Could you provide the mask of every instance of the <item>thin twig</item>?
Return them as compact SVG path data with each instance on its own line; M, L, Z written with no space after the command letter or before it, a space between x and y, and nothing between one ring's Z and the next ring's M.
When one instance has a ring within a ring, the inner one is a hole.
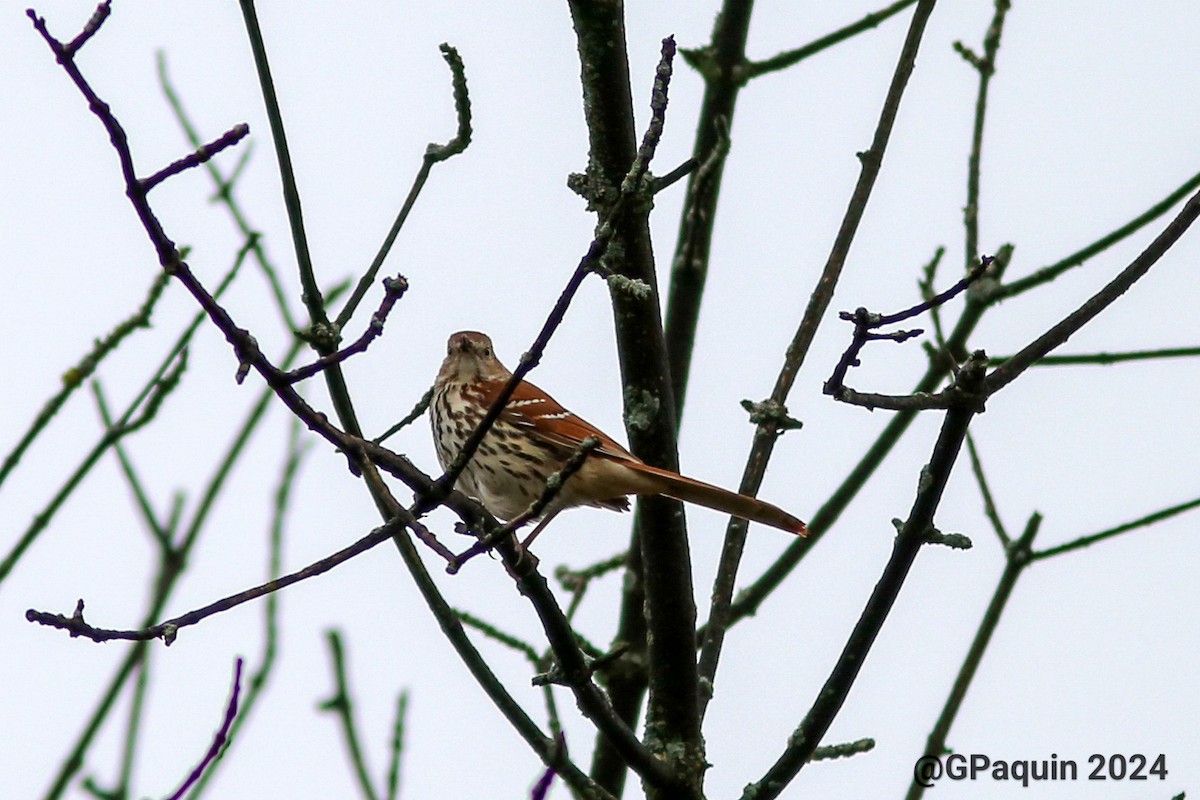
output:
M844 41L858 34L878 26L882 22L915 4L918 0L899 0L877 11L869 13L861 19L799 48L781 53L765 60L748 62L745 68L746 81L764 74L786 69L820 52Z
M618 569L627 568L629 560L629 555L626 551L616 555L580 570L572 570L564 566L557 567L554 572L554 576L559 582L563 589L571 593L572 597L567 613L567 618L572 619L582 601L591 581Z
M344 649L339 631L332 629L327 632L327 642L329 646L333 667L335 683L334 694L317 706L320 710L334 712L339 720L341 731L347 747L359 788L366 800L378 800L378 795L371 782L365 758L359 740L346 674Z
M536 668L541 668L542 657L533 645L511 634L504 632L494 625L471 613L460 609L455 609L454 613L463 624L480 632L487 638L499 643L522 655Z
M995 65L1006 15L1010 7L1010 0L995 0L995 11L983 40L983 55L979 57L968 57L964 46L956 42L954 47L978 72L978 83L970 154L968 160L967 200L963 210L965 234L965 266L969 269L979 259L979 205L981 166L981 155L990 81L995 71Z
M166 527L160 522L149 498L148 493L135 468L122 442L121 437L117 437L112 445L126 480L133 492L144 522L161 549L168 552L171 548L170 535ZM119 429L112 418L100 382L96 379L91 385L101 420L108 432Z
M132 693L126 730L123 739L120 771L116 786L109 792L98 791L93 780L87 777L84 782L94 794L115 797L127 797L130 792L129 788L131 781L141 733L147 692L149 685L149 659L140 662L136 667L137 676Z
M392 738L390 744L390 752L389 765L386 788L386 800L397 800L399 793L401 770L401 761L404 748L409 693L407 689L401 691L398 697Z
M363 334L352 344L335 352L320 357L312 364L292 370L284 374L284 379L293 383L306 379L326 370L330 367L341 363L352 356L366 351L375 338L382 335L386 318L396 303L401 299L408 288L408 281L401 275L397 275L395 279L385 278L382 282L385 291L379 307L373 315Z
M605 672L610 666L622 661L630 649L627 645L619 644L607 653L601 652L592 645L584 640L582 636L578 636L581 648L587 652L589 658L588 667L589 675ZM570 686L570 680L552 661L548 670L534 677L532 683L536 686L544 686L557 685Z
M193 152L181 158L149 177L141 180L140 184L143 191L148 192L165 180L186 170L207 162L223 150L236 144L248 135L250 131L248 125L244 123L239 123L217 139L207 144L202 145Z
M994 303L1013 297L1052 281L1065 272L1085 263L1095 256L1127 238L1167 213L1178 203L1193 193L1200 185L1200 173L1198 173L1140 215L1095 241L1055 263L1042 268L1027 276L995 287L988 294L989 301Z
M1088 354L1060 355L1046 355L1031 365L1035 367L1046 366L1094 365L1106 366L1124 362L1200 356L1200 347L1189 347L1187 348L1165 348L1153 350L1120 352L1112 353L1104 352ZM989 363L997 366L1011 360L1012 356L998 357L989 357Z
M939 756L945 752L947 736L971 684L1017 581L1030 561L1030 549L1040 527L1042 517L1035 512L1029 519L1021 536L1006 548L1006 567L998 582L941 712L925 744L924 755ZM906 796L906 800L919 800L925 789L914 779Z
M214 736L212 744L202 760L179 788L168 800L180 800L194 784L198 781L207 768L216 760L225 744L227 735L237 715L243 664L243 658L237 657L235 664L235 672L230 697L221 726Z
M91 350L77 363L65 371L62 377L62 388L45 403L26 432L0 465L0 486L16 466L28 448L66 402L72 393L92 375L103 360L127 337L139 329L149 329L152 311L170 280L170 276L164 273L156 276L141 306L129 317L114 327L112 331L102 338L96 340Z
M870 148L860 155L861 170L827 260L791 342L770 398L782 408L809 351L817 330L827 311L876 182L898 113L935 0L920 0L914 13L883 104ZM733 594L746 536L746 525L732 519L727 529L699 660L701 675L710 685L714 682L725 634L737 615L733 605ZM778 437L778 427L768 419L756 426L751 449L738 492L754 496L760 487ZM810 535L805 545L792 544L784 554L788 560L795 559L816 541L820 529L810 524ZM782 570L791 569L781 560L776 567ZM707 706L707 696L701 699L702 712Z
M104 0L97 8L80 33L69 43L62 48L67 57L72 57L98 30L111 13L111 0Z
M697 159L693 158L688 158L676 168L664 175L653 177L652 190L653 194L658 194L680 180L696 171L701 165Z
M98 643L114 640L127 640L138 641L162 638L166 645L173 643L180 629L197 623L209 617L312 577L322 574L389 539L404 528L404 524L396 519L377 528L351 545L300 570L232 595L164 622L137 629L127 630L102 629L86 623L83 617L84 600L79 600L75 611L70 617L63 615L29 609L25 614L28 621L68 631L73 637L82 636Z
M426 182L434 165L464 151L471 141L471 111L464 65L456 49L444 43L439 47L452 73L453 97L457 120L456 136L444 145L430 142L427 146L421 167L397 216L376 255L339 314L334 324L339 331L348 324L358 306L375 279Z
M839 319L855 323L851 343L837 363L830 377L823 386L823 392L840 401L874 408L878 407L897 408L948 408L954 399L941 395L911 395L905 398L896 398L893 404L880 400L882 396L856 392L845 385L845 377L849 369L860 365L859 354L868 341L889 341L900 343L923 333L920 329L881 333L873 332L883 327L905 321L942 305L965 291L983 276L996 259L984 256L967 275L945 291L907 309L890 315L872 313L861 307L854 312L839 312ZM870 403L863 398L871 398Z
M1052 557L1084 548L1112 537L1157 523L1196 508L1200 508L1200 498L1163 509L1128 522L1096 533L1080 537L1065 543L1032 554L1029 560L1034 561Z
M552 656L548 653L542 656L531 644L466 611L456 609L454 613L462 624L479 631L486 637L503 645L523 655L536 673L532 681L533 685L543 687L543 698L547 707L548 725L555 739L562 732L556 702L550 681L540 681L541 673L552 660ZM581 637L577 637L581 646L587 646Z
M923 469L913 507L897 535L892 554L839 658L806 716L789 738L785 750L759 781L746 787L742 800L771 800L779 795L810 759L845 700L872 646L894 603L916 557L934 526L934 516L977 407L973 403L965 402L947 412L929 462ZM959 378L967 391L981 391L986 362L972 357L961 368Z
M994 394L1013 380L1032 364L1043 358L1120 297L1163 256L1200 216L1200 193L1196 193L1184 206L1176 217L1135 260L1104 287L1073 312L988 375L985 388L988 395Z
M419 418L426 412L432 399L434 390L432 385L422 396L414 406L410 413L394 425L387 429L384 433L372 440L372 444L381 444L382 442Z
M984 474L982 464L972 435L968 432L967 445L972 469L984 503L984 511L999 539L1003 547L1008 547L1010 539L997 510L989 485Z
M931 302L936 295L934 284L938 268L945 253L945 247L938 247L930 261L924 266L918 285L922 298L927 302ZM945 352L946 348L946 341L942 323L940 306L931 305L929 311L930 317L933 323L934 339L938 348Z

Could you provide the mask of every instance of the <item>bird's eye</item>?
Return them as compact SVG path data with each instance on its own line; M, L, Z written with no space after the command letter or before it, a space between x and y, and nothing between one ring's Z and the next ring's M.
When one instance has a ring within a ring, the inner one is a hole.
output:
M481 354L485 357L490 357L491 355L491 349L489 348L484 348Z

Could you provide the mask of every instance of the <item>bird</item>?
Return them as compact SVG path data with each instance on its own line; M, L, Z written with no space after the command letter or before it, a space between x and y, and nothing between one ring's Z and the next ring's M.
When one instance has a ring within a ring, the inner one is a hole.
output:
M542 495L550 476L561 469L587 438L594 437L599 443L544 509L540 521L523 543L526 548L558 512L575 506L591 506L618 511L629 510L628 495L663 495L804 536L807 532L803 521L769 503L644 463L602 431L571 412L534 384L522 380L456 480L458 489L477 500L498 519L511 521L529 510L532 503ZM446 356L437 375L430 404L432 433L441 469L447 470L513 374L496 357L491 338L477 331L460 331L449 336Z

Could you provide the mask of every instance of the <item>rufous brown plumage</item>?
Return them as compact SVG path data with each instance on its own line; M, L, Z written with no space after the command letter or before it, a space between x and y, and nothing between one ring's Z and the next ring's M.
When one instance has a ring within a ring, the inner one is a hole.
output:
M548 477L560 469L586 438L595 437L600 444L568 480L543 513L541 522L525 542L531 541L554 515L565 508L587 505L622 511L629 508L627 495L664 495L801 535L807 533L803 522L774 505L644 463L596 427L566 409L536 386L526 381L519 383L503 410L458 478L457 487L483 504L497 519L510 520L526 511L542 493ZM446 356L436 379L431 406L431 418L436 451L443 469L448 468L512 375L496 357L490 338L481 332L463 331L450 336Z

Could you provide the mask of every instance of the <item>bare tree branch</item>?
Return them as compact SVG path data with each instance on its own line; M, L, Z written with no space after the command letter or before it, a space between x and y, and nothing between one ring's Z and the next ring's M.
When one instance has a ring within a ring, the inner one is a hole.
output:
M947 737L984 654L1017 581L1030 562L1031 547L1043 520L1039 514L1034 513L1029 519L1021 536L1006 547L1006 565L962 664L943 708L925 744L924 754L940 755L946 752ZM906 796L906 800L919 800L925 789L914 779Z
M745 80L788 68L826 49L873 28L907 8L915 4L918 0L898 0L883 8L868 14L861 19L799 48L781 53L765 60L748 62L745 67Z
M431 143L427 146L422 165L394 222L379 250L347 301L334 324L339 331L348 324L359 304L374 281L425 184L434 165L465 151L471 140L471 111L464 65L456 49L445 43L439 47L451 70L454 104L457 120L456 136L444 145Z
M990 302L998 302L1013 297L1050 282L1071 269L1082 265L1095 256L1127 238L1156 220L1194 192L1200 187L1200 174L1196 174L1140 215L1088 245L1055 263L1042 268L1027 276L995 287L988 294Z
M202 760L176 792L171 795L168 800L181 800L187 792L200 778L205 771L219 756L238 711L238 702L241 689L241 679L243 664L243 659L239 657L235 663L235 672L230 697L221 726L214 736L212 744Z
M107 335L96 340L91 350L78 362L63 373L61 389L45 403L26 432L0 465L0 485L2 485L29 447L64 405L74 391L93 374L101 362L126 338L137 330L149 328L152 312L170 279L165 273L156 276L142 305L129 317L120 323Z
M339 631L330 629L327 633L327 643L329 647L333 667L335 686L333 695L318 705L319 710L334 712L339 722L343 738L346 744L359 789L366 800L380 800L371 780L359 739L346 674L344 650Z
M1187 358L1200 356L1200 347L1189 347L1185 348L1165 348L1149 350L1109 353L1046 355L1030 365L1036 367L1051 366L1094 365L1106 366L1125 362L1174 358ZM999 357L993 356L989 358L990 363L997 366L1009 361L1012 357Z
M1011 540L1000 517L993 498L992 493L984 472L973 437L968 432L967 443L972 469L984 503L984 513L991 523L1002 546L1008 547Z
M778 796L810 759L845 700L879 632L891 609L915 558L934 526L934 516L977 407L975 403L965 402L948 410L929 462L924 468L912 509L896 538L891 556L838 660L805 718L789 738L787 747L774 764L758 782L747 787L742 800L769 800ZM965 391L982 391L986 360L977 354L963 365L959 377Z
M1074 551L1122 534L1155 524L1180 514L1200 507L1200 497L1189 501L1166 508L1093 534L1082 536L1062 544L1032 553L1029 560L1036 561Z
M917 54L936 0L922 0L917 5L882 108L870 148L860 155L861 171L824 268L811 295L802 319L793 337L770 398L777 408L784 409L789 394L831 300L874 187L908 81L914 68ZM714 681L726 629L739 616L733 607L733 594L748 527L744 521L732 519L727 529L700 656L701 673L710 683ZM765 419L756 426L751 449L738 492L754 496L760 487L781 429L777 420ZM817 540L810 522L810 535L804 544L792 544L786 552L796 558ZM707 706L708 696L701 698L702 709Z
M854 323L855 328L851 343L837 363L831 376L823 386L824 393L840 401L873 408L949 408L957 399L950 396L953 387L936 395L917 394L905 396L892 396L862 393L845 386L844 380L849 369L860 365L859 354L868 341L889 341L901 343L924 332L919 329L882 333L873 332L883 327L901 322L942 305L964 291L983 276L996 259L984 256L966 276L949 289L906 310L888 315L872 313L861 307L854 312L839 312L840 319Z
M408 283L402 274L393 279L387 277L381 282L384 287L384 296L379 307L373 315L363 334L352 344L335 352L322 356L310 365L292 370L284 375L284 379L293 382L298 382L324 371L334 365L339 364L354 355L365 352L374 339L381 335L387 316L395 305L408 289Z
M1072 335L1120 297L1163 256L1200 216L1200 193L1196 193L1184 206L1176 217L1133 262L1084 304L989 374L986 383L987 394L994 394L1013 380L1026 369L1063 343Z
M199 147L193 152L176 161L149 177L141 180L140 184L143 191L148 192L165 180L186 170L207 162L222 151L238 143L249 134L249 126L240 122L216 140Z
M961 43L955 42L956 50L978 71L978 85L974 118L971 149L968 161L967 199L963 210L965 233L964 263L968 269L979 260L979 203L981 171L980 166L989 87L995 71L995 65L1006 16L1011 4L1009 0L995 0L995 11L983 41L983 56L968 55L968 51Z
M98 643L116 640L144 641L161 638L167 646L173 643L180 629L193 625L209 617L328 571L354 557L391 538L408 525L396 519L377 528L351 545L300 570L216 601L203 607L154 625L132 630L116 630L99 628L86 623L83 617L84 600L79 600L74 613L70 617L31 609L25 613L28 621L68 631L73 637L81 636Z

